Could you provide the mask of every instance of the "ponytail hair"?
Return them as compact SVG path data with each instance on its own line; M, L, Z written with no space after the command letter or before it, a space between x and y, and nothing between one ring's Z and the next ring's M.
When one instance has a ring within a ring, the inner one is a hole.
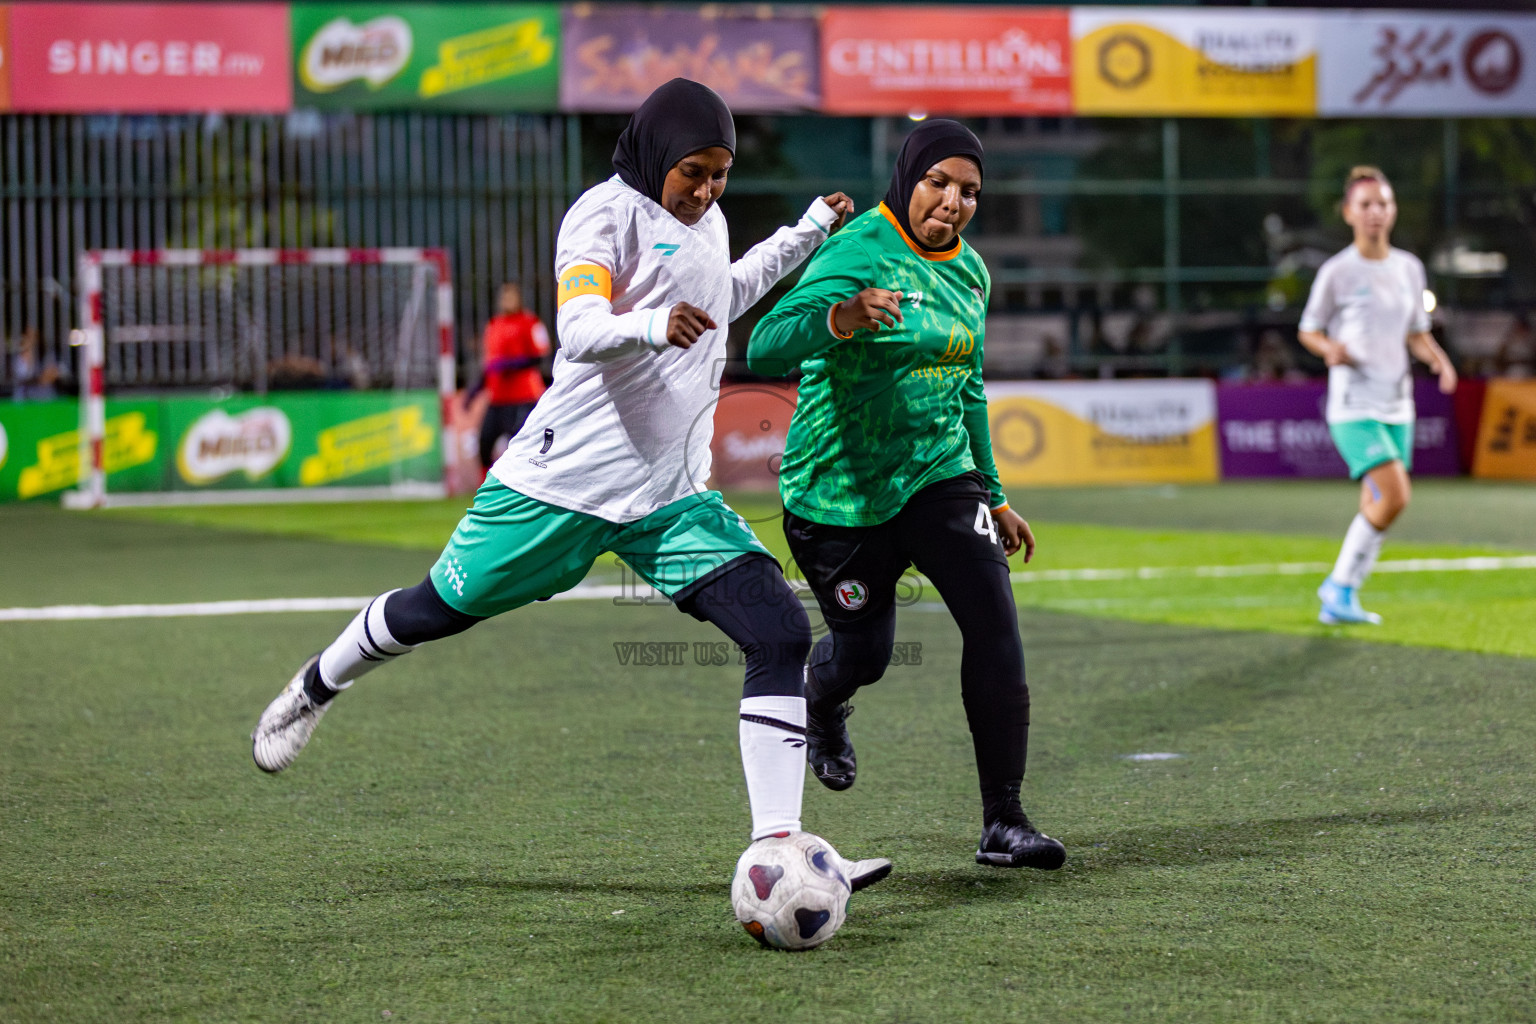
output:
M1354 186L1362 182L1376 182L1382 185L1390 187L1390 182L1385 174L1377 167L1370 165L1357 165L1351 167L1346 177L1343 194L1346 202Z

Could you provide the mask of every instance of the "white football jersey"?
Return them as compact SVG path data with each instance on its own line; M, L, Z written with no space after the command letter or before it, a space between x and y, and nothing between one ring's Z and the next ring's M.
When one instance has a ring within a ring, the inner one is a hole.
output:
M558 350L553 363L553 383L491 471L505 486L544 502L620 523L635 521L676 500L708 489L713 421L726 354L727 327L815 249L835 222L835 213L818 197L795 226L783 227L732 264L725 218L716 204L691 227L615 176L585 192L565 215L557 238L556 269L563 295L557 318ZM667 344L664 334L672 305L681 301L705 309L717 325L686 351Z
M1356 365L1330 367L1326 418L1330 423L1368 419L1397 424L1412 422L1415 416L1407 341L1408 334L1430 331L1431 322L1424 306L1425 271L1417 256L1393 247L1382 260L1366 259L1353 244L1327 260L1318 271L1299 325L1302 330L1321 332L1344 345Z

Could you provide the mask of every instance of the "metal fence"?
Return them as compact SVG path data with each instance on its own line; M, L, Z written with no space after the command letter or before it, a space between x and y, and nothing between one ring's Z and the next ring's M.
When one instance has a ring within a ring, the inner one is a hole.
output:
M68 332L76 325L76 256L83 249L198 249L432 246L451 251L461 369L476 366L474 338L493 309L498 284L521 280L529 307L552 323L554 304L553 248L560 217L579 190L579 136L573 119L557 116L292 113L284 116L124 116L0 115L0 335L7 357L0 361L0 389L14 384L14 353L30 333L36 338L37 362L72 371ZM169 360L164 375L135 373L133 385L171 385L191 379ZM376 377L391 378L390 356L380 348Z

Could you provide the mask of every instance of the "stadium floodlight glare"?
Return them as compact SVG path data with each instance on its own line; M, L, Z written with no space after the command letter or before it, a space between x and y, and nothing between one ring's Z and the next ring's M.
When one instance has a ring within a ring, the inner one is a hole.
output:
M368 498L443 496L458 454L447 430L456 377L452 283L446 249L391 246L387 248L99 249L82 251L78 260L80 328L70 335L80 354L79 489L65 492L62 503L68 508L93 508L107 505L358 500ZM204 387L229 393L248 389L265 393L274 358L295 359L339 377L351 370L396 390L436 385L444 473L440 479L397 479L378 487L304 487L107 494L107 384L137 388ZM109 361L109 346L133 351Z

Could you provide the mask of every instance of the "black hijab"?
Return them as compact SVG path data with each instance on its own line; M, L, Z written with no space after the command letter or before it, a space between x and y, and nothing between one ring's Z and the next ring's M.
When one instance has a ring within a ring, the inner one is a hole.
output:
M683 78L674 78L651 93L635 112L619 138L613 157L613 167L625 183L660 204L663 184L669 171L678 161L692 153L714 146L721 146L735 153L736 139L731 113L723 99L709 87Z
M897 156L890 187L883 200L912 243L929 252L946 251L954 247L958 240L941 247L929 247L917 238L909 222L909 209L913 191L929 168L947 158L957 156L964 157L975 162L979 170L983 170L983 155L981 143L971 131L957 121L945 119L923 121L905 140Z

